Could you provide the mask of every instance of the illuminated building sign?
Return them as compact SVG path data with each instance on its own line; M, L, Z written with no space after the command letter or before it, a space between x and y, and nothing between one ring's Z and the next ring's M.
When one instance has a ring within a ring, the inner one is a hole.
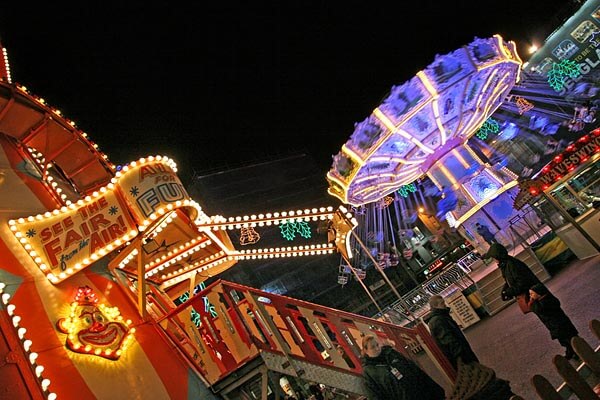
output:
M541 189L544 190L567 174L571 172L581 164L585 162L593 155L600 150L600 129L596 129L567 147L563 153L556 156L553 161L544 167L536 180L541 185ZM536 194L534 188L529 190L532 194Z
M600 42L597 35L600 30L600 7L597 1L586 1L573 16L566 20L562 26L554 32L546 39L542 48L532 55L524 70L528 72L534 72L541 75L546 75L551 69L555 63L559 63L563 60L568 59L576 63L579 74L575 76L563 76L560 83L560 94L563 95L574 88L577 82L585 79L585 75L597 70L600 63ZM570 102L568 96L565 101Z
M109 307L103 304L98 304L98 300L91 288L87 286L78 288L74 301L71 305L71 311L69 317L60 319L56 325L60 332L67 334L66 347L70 350L78 353L94 355L117 361L132 339L135 328L129 328L130 320L124 321L117 307Z
M587 161L594 155L600 151L600 128L599 128L582 137L575 142L569 145L564 152L554 157L554 159L542 169L537 177L533 180L522 181L519 185L521 189L514 202L514 207L519 210L527 203L568 174Z
M10 229L39 267L54 284L63 280L121 246L154 223L163 215L177 208L190 208L190 218L194 221L201 209L195 202L191 201L175 173L175 165L170 159L159 156L132 162L120 170L110 184L82 200L44 214L9 221Z

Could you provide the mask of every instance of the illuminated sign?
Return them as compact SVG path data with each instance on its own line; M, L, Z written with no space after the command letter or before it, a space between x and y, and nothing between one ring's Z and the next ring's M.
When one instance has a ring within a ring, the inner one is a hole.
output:
M71 311L69 317L60 319L56 325L60 332L67 334L66 347L76 353L95 355L112 360L117 360L126 349L132 338L135 328L129 328L130 320L124 321L117 307L109 307L103 304L98 304L98 300L91 288L86 285L78 288L74 301L71 305Z
M543 167L536 179L523 181L519 183L520 191L515 199L514 204L515 209L520 209L527 203L532 200L555 183L559 181L593 156L600 151L600 128L599 128L582 137L575 142L569 145L564 152L556 156L550 163Z
M31 247L38 249L37 254L45 259L45 264L53 274L57 275L61 272L69 270L79 269L92 261L92 254L99 254L101 250L105 250L109 244L119 240L126 240L131 236L135 236L136 226L124 211L123 205L113 191L89 201L78 208L66 211L48 218L38 219L21 224L20 227Z
M39 267L53 283L60 282L73 274L123 245L156 222L164 215L178 208L187 208L191 219L195 219L200 211L200 207L190 199L176 175L175 165L170 159L159 156L132 162L120 170L110 184L82 200L44 214L9 221L10 229Z
M581 164L585 162L593 155L600 150L600 129L596 129L589 134L581 138L576 142L568 146L564 152L554 157L553 161L544 167L536 180L541 186L542 191L547 189L550 185L559 180L564 176L572 171ZM535 193L536 188L531 188L530 193L534 195L540 193Z
M531 56L524 70L528 72L534 72L544 76L554 64L567 59L575 62L580 73L575 77L562 76L560 87L560 94L563 95L575 88L578 81L585 81L585 75L597 70L600 60L600 42L598 38L599 27L598 22L599 9L597 1L586 1L579 9L545 40L543 47ZM570 98L566 96L565 101L573 103Z

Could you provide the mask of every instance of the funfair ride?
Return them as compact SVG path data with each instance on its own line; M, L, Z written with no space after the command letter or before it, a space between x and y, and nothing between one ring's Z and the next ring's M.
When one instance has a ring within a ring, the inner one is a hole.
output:
M482 222L489 226L500 225L514 216L510 191L517 185L516 175L506 168L492 169L467 142L484 124L488 118L502 103L507 95L520 78L521 62L513 42L506 42L499 34L488 39L477 38L471 43L451 53L436 57L433 63L404 84L392 87L390 93L368 118L356 124L354 132L336 156L327 177L329 182L329 193L348 205L357 206L374 202L422 177L428 177L442 193L438 218L447 220L451 227L466 227L473 233L475 222Z
M41 399L130 398L215 399L224 394L233 399L242 397L241 392L249 387L264 400L271 389L277 394L279 383L272 387L269 371L335 387L357 397L363 392L359 381L362 371L359 357L361 336L374 333L450 384L455 372L422 325L406 328L220 280L204 286L204 281L243 260L328 254L337 251L350 259L349 238L357 222L343 206L337 209L329 207L233 217L207 216L178 179L175 162L164 156L149 156L117 168L85 133L53 107L21 85L12 82L5 48L0 68L0 212L0 354L5 363L0 363L1 397ZM282 224L302 224L328 220L327 239L321 243L237 250L227 231L259 229Z

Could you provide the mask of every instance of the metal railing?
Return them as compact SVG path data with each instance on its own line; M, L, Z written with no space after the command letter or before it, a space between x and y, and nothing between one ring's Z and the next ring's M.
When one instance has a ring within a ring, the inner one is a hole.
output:
M441 295L446 296L458 290L463 290L475 283L468 274L471 270L471 266L480 258L476 253L471 252L430 279L402 296L403 301L398 300L390 305L383 313L387 315L395 322L401 325L408 324L409 320L406 316L405 303L409 308L410 313L416 318L420 318L429 310L428 303L430 297L434 295Z

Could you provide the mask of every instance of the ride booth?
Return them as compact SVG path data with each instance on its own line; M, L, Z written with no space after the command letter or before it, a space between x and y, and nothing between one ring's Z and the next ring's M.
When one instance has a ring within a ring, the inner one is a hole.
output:
M558 155L530 180L520 182L520 191L515 200L514 206L517 210L529 203L536 212L553 230L557 239L553 245L547 246L547 252L560 252L565 246L573 252L578 259L585 259L600 254L600 226L598 193L600 192L600 170L597 162L600 157L600 129L595 129L569 145L564 152Z

